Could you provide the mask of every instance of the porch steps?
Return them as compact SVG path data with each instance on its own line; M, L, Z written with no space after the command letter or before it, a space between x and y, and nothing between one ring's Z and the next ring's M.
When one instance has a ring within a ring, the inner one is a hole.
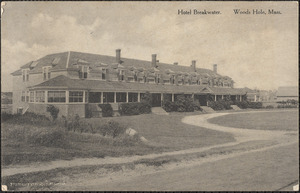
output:
M161 107L152 107L151 109L153 114L162 115L169 115L169 113L168 113Z
M201 106L201 108L202 108L204 112L209 113L214 113L215 112L211 107L205 106Z
M236 105L231 105L231 106L233 109L234 110L242 110Z

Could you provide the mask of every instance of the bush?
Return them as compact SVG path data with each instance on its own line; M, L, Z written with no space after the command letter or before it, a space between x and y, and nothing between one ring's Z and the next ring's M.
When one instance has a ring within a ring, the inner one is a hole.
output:
M261 102L249 102L249 108L256 109L261 109L263 107Z
M126 103L120 104L119 109L119 113L122 115L132 115L147 114L151 112L151 105L150 107L149 103L143 102L136 102L134 103Z
M240 108L243 109L249 108L249 104L248 101L238 101L234 103Z
M26 112L26 113L22 115L20 114L13 114L1 113L1 121L6 122L12 124L24 125L24 124L28 125L41 126L48 126L54 124L54 123L50 121L51 120L44 115L41 115L30 112Z
M66 132L61 129L55 128L51 128L46 130L42 130L39 132L34 132L30 135L25 138L27 138L27 142L38 146L54 147L58 147L65 148L69 145L69 143Z
M259 109L263 108L263 106L261 102L255 102L243 101L239 101L241 102L236 102L236 104L239 108L243 109L250 108L255 109Z
M176 107L178 112L192 112L194 111L193 100L193 99L189 97L185 97L184 95L179 95L176 100L175 103Z
M48 113L49 111L53 121L55 121L57 119L59 111L60 110L53 105L48 105L46 110Z
M143 103L145 103L151 106L149 107L152 107L152 96L150 92L149 94L148 90L141 99L142 104Z
M218 101L210 101L208 102L208 106L215 110L228 110L232 109L231 105L233 104L232 101L228 100L220 100Z
M193 103L193 107L195 111L203 111L203 110L200 105L199 101L194 101Z
M290 105L285 104L281 105L278 105L277 108L297 108L297 105Z
M172 112L177 111L177 107L175 103L171 101L166 101L168 100L164 101L163 100L162 107L166 112Z
M98 132L104 136L110 136L114 138L117 137L124 135L126 131L127 127L123 126L122 126L117 122L113 121L109 121L108 123L101 126L98 126L97 131Z
M113 115L113 110L111 104L99 104L99 106L102 110L102 116L105 117L112 117Z
M269 109L273 109L275 107L272 105L268 105L264 108Z

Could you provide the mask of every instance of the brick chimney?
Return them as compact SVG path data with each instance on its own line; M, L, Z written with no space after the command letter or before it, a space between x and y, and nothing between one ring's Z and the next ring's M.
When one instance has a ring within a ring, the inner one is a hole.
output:
M213 66L213 70L216 74L217 72L217 64L214 64Z
M121 49L116 49L116 63L119 63L120 65L121 61Z
M157 55L156 54L152 54L152 62L151 66L155 68L157 67Z
M178 65L178 62L174 62L173 65Z
M191 65L192 71L196 72L196 60L192 60L192 64Z

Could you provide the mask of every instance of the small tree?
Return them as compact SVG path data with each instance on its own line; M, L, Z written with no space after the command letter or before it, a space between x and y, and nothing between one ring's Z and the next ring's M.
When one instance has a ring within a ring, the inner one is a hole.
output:
M57 119L59 111L59 109L53 105L48 105L47 108L47 112L49 112L51 116L53 121L55 121Z

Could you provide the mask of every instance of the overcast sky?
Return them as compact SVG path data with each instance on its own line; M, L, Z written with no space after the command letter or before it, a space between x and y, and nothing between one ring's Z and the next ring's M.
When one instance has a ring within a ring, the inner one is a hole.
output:
M36 60L48 54L66 51L77 51L114 56L117 48L122 49L122 57L151 60L151 54L156 53L160 62L169 63L177 62L181 65L189 66L192 60L196 60L199 67L212 69L212 64L218 64L218 72L223 75L227 75L233 78L236 83L234 87L245 87L263 89L276 89L280 86L298 86L298 6L296 2L178 2L6 2L1 20L1 77L2 91L12 91L12 78L11 73L30 61ZM178 15L178 9L188 10L190 9L220 11L220 15ZM252 9L262 9L266 11L272 9L280 11L281 15L252 15ZM234 14L233 9L249 10L251 14L238 15Z

